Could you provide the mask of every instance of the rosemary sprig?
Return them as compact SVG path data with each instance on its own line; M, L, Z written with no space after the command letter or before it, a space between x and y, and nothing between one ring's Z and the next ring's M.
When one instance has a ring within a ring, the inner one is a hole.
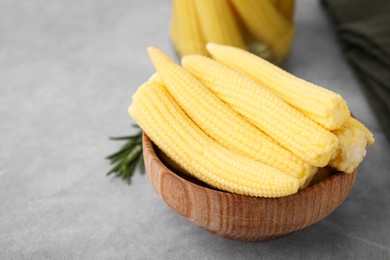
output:
M117 177L121 177L122 179L126 181L130 184L131 182L131 178L135 171L137 164L139 170L141 174L145 173L144 164L142 153L142 131L138 125L132 125L140 130L136 134L128 136L116 137L111 137L110 140L123 141L127 141L118 151L106 157L110 162L113 166L106 176L108 176L114 173Z

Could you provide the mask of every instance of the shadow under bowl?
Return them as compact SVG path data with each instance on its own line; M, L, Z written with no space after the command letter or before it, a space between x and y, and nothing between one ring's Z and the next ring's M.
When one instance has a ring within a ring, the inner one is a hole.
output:
M181 216L219 236L230 239L244 241L257 241L268 240L284 236L290 233L309 226L319 221L327 216L340 206L350 192L357 176L357 169L351 174L339 172L320 182L299 191L295 194L289 196L276 198L266 198L235 194L215 189L200 181L185 174L181 173L162 161L160 152L147 135L143 133L143 153L147 175L155 190L169 207Z

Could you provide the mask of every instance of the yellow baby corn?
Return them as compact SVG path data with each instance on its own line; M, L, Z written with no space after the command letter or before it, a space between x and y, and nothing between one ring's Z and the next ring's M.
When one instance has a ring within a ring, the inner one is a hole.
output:
M250 123L221 100L206 87L188 72L176 64L166 55L159 49L150 47L148 50L152 60L158 72L157 76L151 77L155 80L162 81L170 93L181 107L194 122L207 134L226 147L258 161L276 168L300 180L301 186L305 183L307 178L316 172L316 167L311 166L278 144ZM160 75L160 79L156 78Z
M276 8L279 10L279 11L287 20L291 22L293 20L294 12L295 0L276 0L275 2L274 0Z
M182 66L198 78L219 97L255 125L280 144L305 161L312 165L319 167L325 166L329 161L337 145L338 140L335 135L320 126L289 105L269 90L263 87L249 77L234 70L218 62L206 57L198 55L189 55L182 58Z
M228 1L224 0L195 0L196 8L203 33L207 42L213 42L230 45L245 49L245 45L236 20L234 16L231 8Z
M180 107L162 84L154 82L148 82L141 86L133 98L133 102L129 109L129 113L156 145L169 157L188 173L210 185L216 188L239 194L267 197L277 197L289 195L297 192L299 185L297 179L287 175L273 168L229 150L216 142L199 129Z
M204 39L198 17L197 16L195 4L194 0L172 0L172 10L171 33L171 37L174 45L176 49L180 55L195 54L208 55L208 54L205 48L206 43Z
M295 30L293 24L283 17L280 12L270 1L258 0L230 0L234 6L248 30L254 37L270 46L272 50L272 55L274 63L280 63L290 50L291 44ZM209 42L213 42L211 39Z
M364 133L367 140L367 143L369 146L374 144L375 142L375 141L374 137L372 133L368 128L355 118L352 117L347 121L349 126L353 128L357 128L361 130Z
M285 17L285 19L291 22L292 21L293 21L295 5L295 0L269 0L272 5L274 5L281 14L281 15Z
M250 53L240 49L232 47L208 43L207 48L213 58L236 70L244 73L250 76L263 85L271 90L282 98L288 103L298 109L304 112L304 114L327 129L332 130L339 128L342 124L350 118L350 113L346 102L340 95L324 88L320 87L296 77L276 66Z
M352 173L357 166L361 163L366 154L366 147L367 143L373 143L374 141L372 133L363 125L357 120L351 117L348 121L343 124L340 128L333 131L333 133L339 138L339 143L337 148L332 158L329 163L329 165L341 171L348 173Z

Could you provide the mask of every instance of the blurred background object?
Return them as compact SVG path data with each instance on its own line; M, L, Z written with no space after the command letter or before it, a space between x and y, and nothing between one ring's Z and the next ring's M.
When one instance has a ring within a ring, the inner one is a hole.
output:
M374 132L376 142L362 164L353 190L345 202L332 214L316 225L282 238L264 243L239 243L219 238L194 225L190 225L160 201L146 176L135 173L131 187L118 178L107 178L104 174L109 168L108 162L102 158L120 147L120 143L108 140L106 136L116 136L124 133L133 134L137 129L129 129L131 123L127 110L133 93L155 70L147 57L146 46L157 45L173 56L168 29L171 15L171 0L126 0L118 1L96 0L0 0L0 145L0 259L207 259L218 260L241 259L314 259L318 260L341 259L368 260L389 259L390 255L390 160L390 144L386 139L336 41L334 33L319 0L296 0L295 19L296 36L290 54L284 65L290 73L340 93L346 100L354 115Z
M179 57L190 54L195 54L208 55L204 45L208 42L211 42L238 47L248 50L274 63L279 64L283 62L290 52L295 32L293 17L295 0L243 0L172 0L172 12L170 29L172 42Z
M323 4L334 22L334 26L339 38L344 54L354 69L359 79L364 92L388 139L390 140L390 1L386 0L322 0Z

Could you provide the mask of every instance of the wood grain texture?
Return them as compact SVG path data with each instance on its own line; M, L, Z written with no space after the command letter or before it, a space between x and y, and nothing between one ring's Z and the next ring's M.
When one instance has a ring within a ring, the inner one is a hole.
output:
M302 190L293 195L279 198L262 198L230 193L214 189L186 175L169 169L160 159L157 155L158 150L144 133L143 138L143 150L147 175L155 190L170 208L185 218L219 236L234 240L249 241L259 241L277 238L314 224L330 214L342 203L350 192L356 178L357 170L352 174L338 173L319 183Z

